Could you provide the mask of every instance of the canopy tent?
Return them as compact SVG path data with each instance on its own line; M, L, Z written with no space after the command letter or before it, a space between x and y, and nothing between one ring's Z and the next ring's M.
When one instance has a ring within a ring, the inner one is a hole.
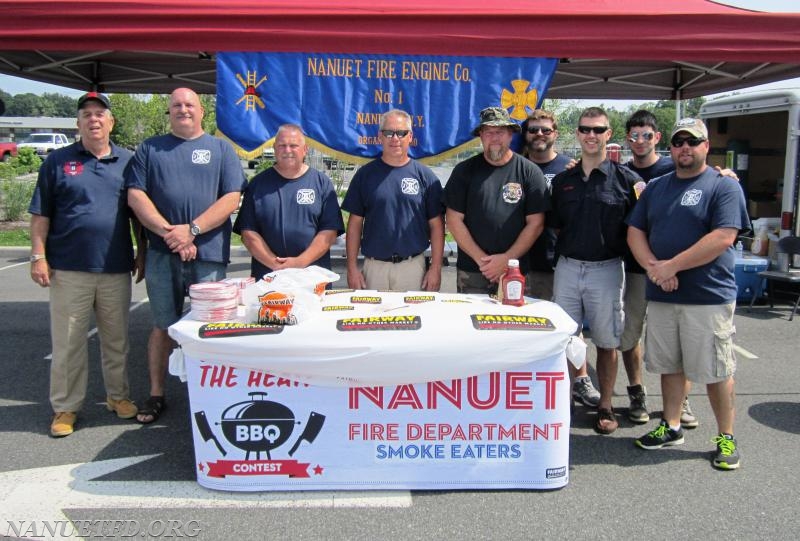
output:
M501 6L481 0L336 0L299 0L291 4L277 0L69 0L63 1L5 0L0 28L0 72L73 88L132 93L168 92L178 86L190 86L201 92L214 93L216 51L251 51L550 57L561 59L547 97L680 99L800 76L800 16L796 3L778 0L716 2L707 0L593 0L506 0Z

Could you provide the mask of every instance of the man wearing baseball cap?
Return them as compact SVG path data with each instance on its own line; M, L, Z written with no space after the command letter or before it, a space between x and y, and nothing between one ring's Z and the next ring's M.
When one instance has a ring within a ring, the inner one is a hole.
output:
M709 150L708 130L700 119L686 118L679 121L671 133L670 148L676 171L650 181L628 219L628 243L635 257L647 273L646 296L648 300L645 363L647 370L660 375L663 399L663 417L656 428L633 442L639 447L650 450L684 443L680 419L686 381L705 384L718 427L712 464L717 469L729 470L739 468L740 458L734 435L734 394L733 317L737 292L734 272L735 262L734 244L740 231L749 229L749 221L743 192L738 184L726 179L705 163Z
M551 208L545 177L539 167L510 149L513 134L520 131L520 126L510 118L508 111L501 107L487 107L480 112L480 122L472 134L480 137L483 147L483 152L456 165L445 188L446 222L458 245L457 268L457 291L461 293L492 293L496 291L499 279L506 271L509 259L519 259L522 273L528 272L528 258L524 257L544 228L544 214Z
M52 349L53 353L50 374L50 401L55 414L50 428L51 436L59 437L71 434L86 397L88 374L87 334L94 311L100 342L102 371L106 392L105 407L121 418L128 419L136 415L137 407L130 401L127 369L128 353L128 318L131 295L131 272L142 276L138 260L135 268L130 231L131 214L128 208L123 174L133 154L113 144L109 138L114 122L109 99L100 93L90 92L78 98L77 123L80 141L50 153L41 168L29 210L31 214L31 279L42 287L49 287Z

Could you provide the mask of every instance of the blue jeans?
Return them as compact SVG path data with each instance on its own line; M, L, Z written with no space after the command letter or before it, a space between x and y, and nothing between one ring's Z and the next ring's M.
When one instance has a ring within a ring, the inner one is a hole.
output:
M219 281L225 278L227 265L223 263L194 260L183 262L178 254L161 252L150 248L147 253L145 273L147 291L154 321L154 326L161 329L166 329L180 319L183 313L184 303L190 285L202 282Z

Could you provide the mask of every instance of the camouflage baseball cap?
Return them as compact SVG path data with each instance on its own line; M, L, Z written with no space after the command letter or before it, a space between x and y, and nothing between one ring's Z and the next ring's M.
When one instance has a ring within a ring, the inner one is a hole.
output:
M476 136L480 135L480 131L483 126L506 127L511 127L516 132L520 132L522 127L511 119L508 112L505 108L499 107L489 107L484 109L480 113L480 124L473 130L472 135Z
M683 118L677 122L671 133L670 138L674 137L678 132L686 132L693 136L703 140L708 140L708 131L704 123L700 119L692 118Z

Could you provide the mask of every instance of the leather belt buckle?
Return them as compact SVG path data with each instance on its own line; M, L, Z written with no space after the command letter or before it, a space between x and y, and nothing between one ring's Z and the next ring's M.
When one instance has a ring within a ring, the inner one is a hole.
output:
M391 257L390 261L393 263L398 263L403 261L408 258L406 258L402 257L397 254L393 254Z

